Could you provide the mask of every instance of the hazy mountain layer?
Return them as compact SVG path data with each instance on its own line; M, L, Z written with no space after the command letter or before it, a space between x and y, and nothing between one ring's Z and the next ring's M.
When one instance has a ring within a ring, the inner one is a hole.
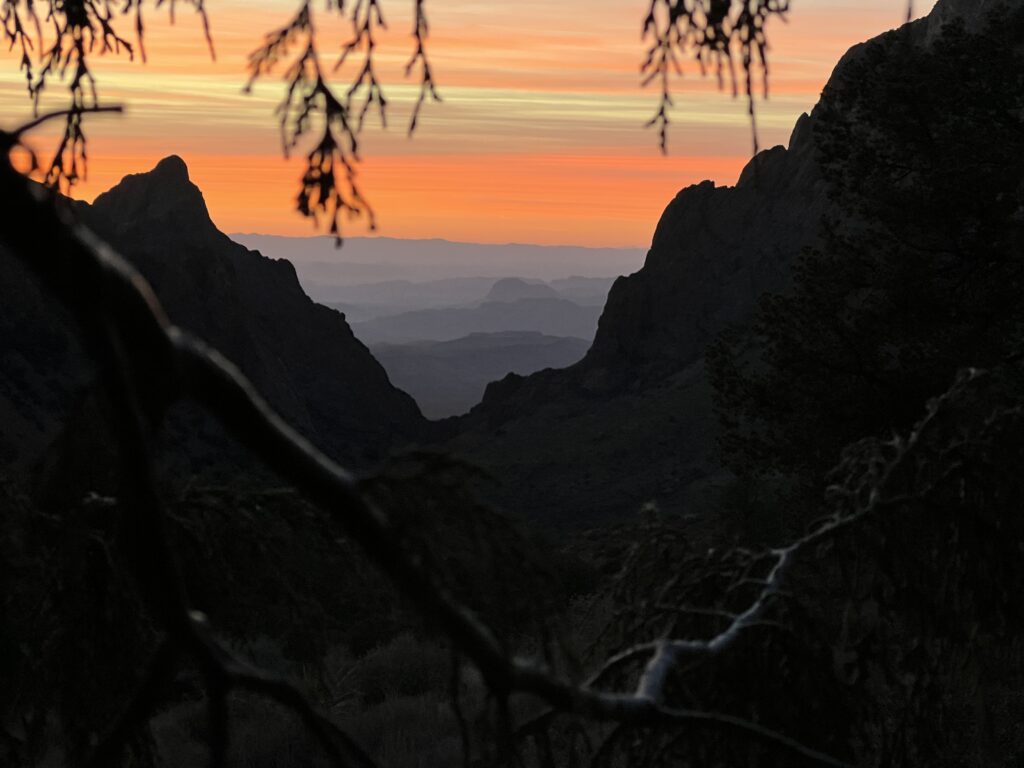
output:
M343 311L351 324L417 310L474 307L486 301L513 301L522 298L562 298L583 306L603 306L614 279L573 276L546 282L536 278L510 278L464 277L418 282L399 280L343 286L321 285L306 272L300 271L299 278L304 288L315 300Z
M575 337L589 340L593 338L601 311L599 306L583 306L562 298L525 298L512 301L487 301L477 306L422 310L377 318L353 324L353 330L364 343L373 344L384 342L398 343L421 340L443 341L452 340L474 333L496 333L508 331L531 331L554 336Z
M525 375L547 368L563 368L579 361L590 346L585 339L555 337L533 332L476 333L450 341L438 342L422 341L405 344L379 344L371 346L371 351L384 367L393 383L414 397L426 417L441 418L465 413L480 402L488 383L511 373Z
M642 248L598 248L512 244L482 244L453 242L442 240L405 240L382 237L368 238L347 238L342 249L335 248L332 237L285 237L255 234L233 234L234 240L270 256L287 258L294 263L313 298L331 300L320 292L331 287L396 280L420 282L471 276L501 278L511 275L525 275L545 280L565 278L573 275L604 276L611 277L636 271L643 261Z
M346 285L319 282L320 266L326 271L338 268L336 264L310 266L306 264L297 271L304 289L314 300L332 306L356 308L358 312L373 317L423 309L473 305L480 302L496 281L494 277L463 277L421 281L413 281L404 279Z

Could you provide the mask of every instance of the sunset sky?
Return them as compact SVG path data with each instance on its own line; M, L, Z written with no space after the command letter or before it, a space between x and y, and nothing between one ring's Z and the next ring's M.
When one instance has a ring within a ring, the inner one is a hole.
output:
M431 29L430 52L444 103L426 105L416 136L408 139L405 128L416 87L401 77L410 49L410 0L384 0L389 30L380 43L380 62L391 107L387 132L372 119L363 140L362 186L378 215L381 235L408 238L440 237L452 240L645 247L663 208L680 188L708 177L721 184L732 184L752 151L745 104L724 94L691 67L677 86L669 157L659 154L655 132L642 127L655 109L657 93L639 88L638 66L643 50L638 32L646 0L428 0ZM291 0L207 0L218 57L211 62L196 18L182 5L173 28L164 14L150 13L147 34L148 64L106 57L94 63L103 101L127 104L126 116L90 119L90 178L75 194L90 199L125 174L148 169L172 152L185 158L218 226L225 231L304 235L316 231L292 210L300 167L297 160L283 160L272 111L282 92L280 80L269 79L244 96L245 60L265 32L283 23L295 7ZM812 107L834 64L849 46L899 24L907 10L901 0L794 0L788 23L771 22L772 91L770 101L758 104L761 146L785 143L797 116ZM31 114L14 54L7 51L0 77L0 107L7 127ZM348 30L339 22L323 24L321 45L326 52L337 51ZM61 107L63 94L53 85L43 107ZM53 146L43 133L34 142L42 152ZM364 234L357 222L346 233Z

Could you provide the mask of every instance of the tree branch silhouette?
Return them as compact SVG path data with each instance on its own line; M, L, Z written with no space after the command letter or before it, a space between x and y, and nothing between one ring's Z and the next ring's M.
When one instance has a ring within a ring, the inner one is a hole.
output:
M767 99L769 74L766 26L771 17L784 18L789 9L789 0L651 0L642 27L642 38L650 43L640 67L642 86L658 84L660 94L657 110L646 126L657 129L661 151L667 152L671 109L674 105L670 81L672 75L683 76L682 60L693 56L703 77L713 72L721 89L728 83L734 97L742 90L746 99L751 127L753 155L759 152L755 104L756 80L759 75L762 95Z
M385 28L382 0L325 0L324 11L346 15L353 31L332 71L340 72L350 57L362 56L340 94L321 64L313 0L300 0L296 11L282 27L267 34L263 44L250 54L246 92L280 65L284 68L285 93L275 112L286 158L308 140L295 208L341 242L342 218L366 218L371 231L377 226L373 210L357 185L358 139L368 113L375 105L385 127L388 102L376 66L377 31ZM10 49L19 51L18 66L25 75L27 92L38 112L41 97L54 80L67 81L69 105L65 112L65 130L43 175L44 183L67 192L88 174L88 158L84 116L101 106L91 56L109 54L146 61L144 9L147 0L126 0L123 5L87 0L45 0L45 19L38 14L33 0L0 0L2 34ZM758 150L755 97L758 76L763 97L768 95L767 24L772 17L785 17L790 0L651 0L642 25L642 37L648 46L640 67L642 87L656 83L660 90L658 109L646 125L656 128L661 152L667 152L672 99L671 76L683 74L683 61L693 57L703 77L712 72L723 89L728 81L734 96L746 94L754 155ZM430 31L425 0L413 0L413 51L404 68L406 78L418 73L419 88L407 127L410 135L416 131L425 103L442 101L426 46ZM205 0L153 0L154 9L166 7L173 24L179 1L188 4L201 18L204 41L213 60L216 56Z

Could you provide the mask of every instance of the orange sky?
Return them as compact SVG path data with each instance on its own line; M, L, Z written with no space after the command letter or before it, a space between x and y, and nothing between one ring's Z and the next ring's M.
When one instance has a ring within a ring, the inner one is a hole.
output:
M387 132L372 119L363 142L361 186L377 212L380 234L395 237L439 237L453 240L645 247L664 206L681 187L707 178L732 184L751 151L744 102L732 100L691 70L678 85L668 158L659 154L654 133L641 127L655 108L656 93L639 89L637 68L642 52L638 31L646 0L427 0L432 27L431 56L445 101L425 108L416 136L409 140L404 129L415 90L401 75L409 49L409 0L384 0L390 30L378 49L391 109ZM90 178L75 193L88 200L129 172L145 170L170 152L184 156L218 226L229 232L315 234L310 223L291 211L300 165L282 158L272 111L281 90L280 81L268 80L243 96L246 57L266 31L282 23L294 7L292 0L207 0L219 58L211 63L196 20L181 7L174 28L163 14L149 14L146 65L106 57L95 64L103 100L125 102L128 114L90 120ZM761 146L784 143L798 114L812 107L836 60L850 45L899 24L906 9L901 0L794 0L788 24L772 22L772 97L759 105ZM11 126L30 113L14 54L7 51L0 75L0 113ZM325 23L322 46L334 51L346 28ZM62 105L56 86L43 107ZM44 134L35 141L42 151L51 145ZM364 234L358 222L346 234Z

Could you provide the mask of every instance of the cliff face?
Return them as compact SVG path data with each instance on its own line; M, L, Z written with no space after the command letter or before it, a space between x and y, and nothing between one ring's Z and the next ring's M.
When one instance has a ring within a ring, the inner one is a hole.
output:
M592 349L580 368L583 376L606 379L611 387L649 381L681 368L701 358L708 343L728 325L748 318L760 294L785 288L790 261L814 239L826 198L814 158L812 119L804 115L796 126L788 148L779 146L759 154L745 169L735 187L717 187L709 181L683 189L667 207L658 223L643 270L617 280L610 292Z
M266 258L233 242L212 223L200 191L190 180L183 160L169 156L149 172L129 176L90 205L74 204L84 221L131 261L153 286L172 321L211 343L241 368L273 406L307 437L337 458L356 465L365 464L416 436L424 422L412 398L391 385L384 370L351 332L342 313L313 303L302 291L290 262ZM46 300L30 303L22 297L34 295L35 287L15 269L0 288L13 301L0 300L0 327L17 325L24 331L0 341L0 358L19 361L20 369L3 368L0 398L24 401L12 410L29 414L36 424L19 430L29 438L23 449L7 444L5 464L31 458L26 455L54 438L54 412L90 409L76 403L86 385L81 354L63 352L63 346L74 346L74 329L58 327ZM60 360L38 337L61 339ZM175 426L187 440L189 426L180 423Z
M462 420L449 422L446 445L508 481L494 500L524 513L561 522L628 513L649 499L677 508L700 509L726 476L716 459L716 428L703 361L706 346L726 327L749 320L761 295L787 290L791 267L803 249L815 243L830 202L817 159L816 109L798 120L788 147L774 147L753 158L734 187L717 187L709 181L683 189L667 207L658 224L643 269L614 283L592 347L583 361L562 371L544 371L528 377L509 376L489 386L482 403ZM930 17L878 38L884 45L927 44L938 26L956 16L969 16L968 25L984 11L984 0L942 0ZM863 48L856 45L838 64L830 85L841 83L843 69Z

